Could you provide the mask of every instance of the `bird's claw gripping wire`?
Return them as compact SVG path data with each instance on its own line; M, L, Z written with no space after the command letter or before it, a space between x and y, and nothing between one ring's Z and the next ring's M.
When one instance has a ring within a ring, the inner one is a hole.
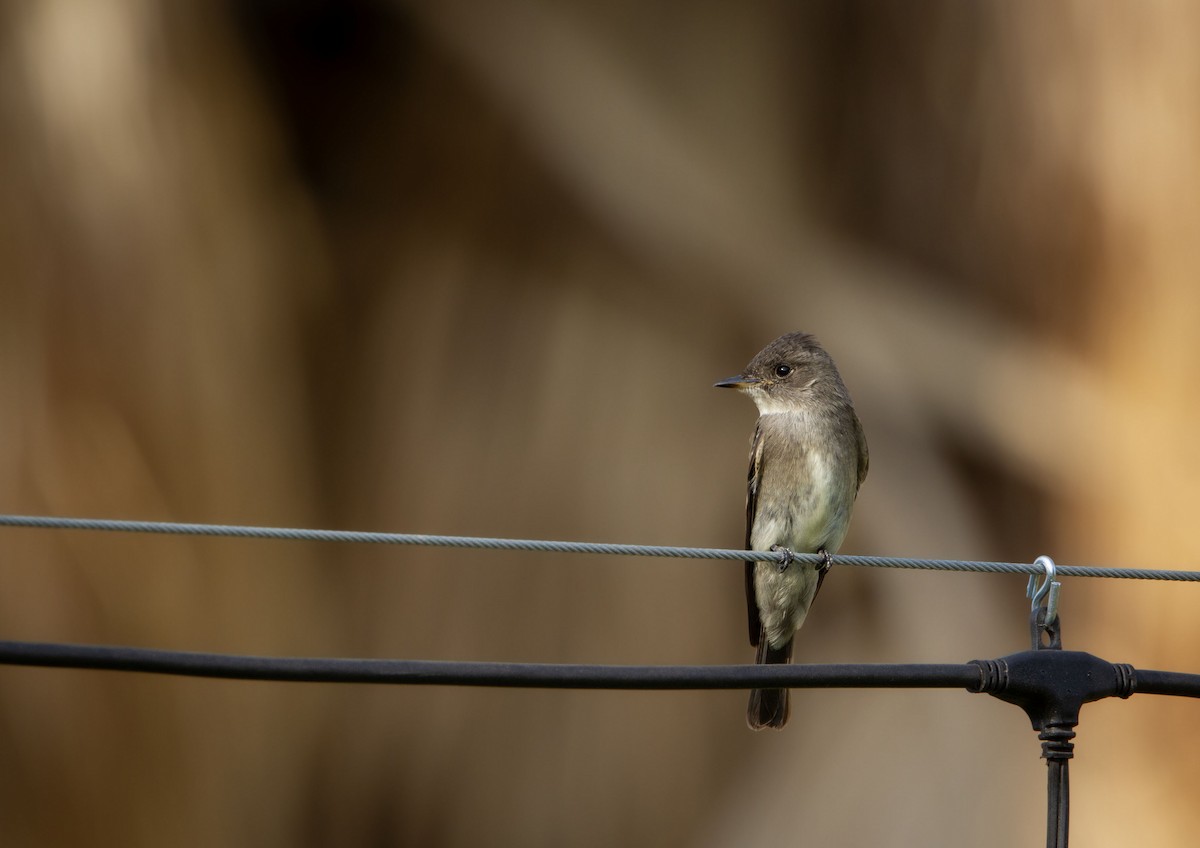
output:
M769 551L783 555L778 564L778 568L779 572L784 572L795 562L795 552L786 547L778 545L772 545ZM832 558L828 551L824 548L820 548L817 552L821 557L821 562L817 572L823 575L830 569L832 562Z

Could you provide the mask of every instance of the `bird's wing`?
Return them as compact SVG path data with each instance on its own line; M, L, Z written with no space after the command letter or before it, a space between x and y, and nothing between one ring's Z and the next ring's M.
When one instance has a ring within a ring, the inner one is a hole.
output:
M849 409L850 421L855 434L857 454L857 474L855 490L855 497L867 475L869 466L869 453L864 431L855 412L851 406ZM823 566L818 571L818 582L813 594L813 602L819 594L829 569Z
M857 442L858 456L856 494L867 476L869 464L869 453L864 431L855 412L851 408L851 416Z
M745 548L751 550L751 539L757 508L759 484L762 478L763 444L761 422L756 427L752 443L748 475L746 506L746 525ZM745 585L748 621L748 629L751 646L758 647L762 628L756 597L754 581L756 561L745 561Z

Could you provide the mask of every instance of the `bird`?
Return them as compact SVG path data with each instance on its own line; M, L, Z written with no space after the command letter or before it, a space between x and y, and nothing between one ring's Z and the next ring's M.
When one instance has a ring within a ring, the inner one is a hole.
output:
M849 527L852 510L870 464L866 438L848 392L832 358L811 334L793 331L773 341L755 355L741 374L714 383L715 387L736 389L753 400L759 413L751 443L746 502L746 550L782 552L781 562L745 562L745 585L749 636L758 664L791 663L794 636L807 615ZM782 728L790 715L787 689L752 689L746 719L751 729ZM821 554L821 564L794 561L794 553Z

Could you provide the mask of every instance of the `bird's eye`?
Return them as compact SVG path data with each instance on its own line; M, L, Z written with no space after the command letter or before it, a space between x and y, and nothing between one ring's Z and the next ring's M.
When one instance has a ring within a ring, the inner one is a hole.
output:
M774 369L775 375L780 378L786 378L793 370L791 366L786 364L779 364Z

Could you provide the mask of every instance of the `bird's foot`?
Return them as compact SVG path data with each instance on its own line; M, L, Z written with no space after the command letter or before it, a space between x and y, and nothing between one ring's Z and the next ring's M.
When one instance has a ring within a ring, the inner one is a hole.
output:
M774 544L770 549L772 552L781 553L783 556L778 565L779 572L786 571L794 561L794 552L788 548Z
M822 558L821 566L820 566L819 571L823 573L828 571L830 569L832 562L832 557L825 548L820 548L818 551Z

